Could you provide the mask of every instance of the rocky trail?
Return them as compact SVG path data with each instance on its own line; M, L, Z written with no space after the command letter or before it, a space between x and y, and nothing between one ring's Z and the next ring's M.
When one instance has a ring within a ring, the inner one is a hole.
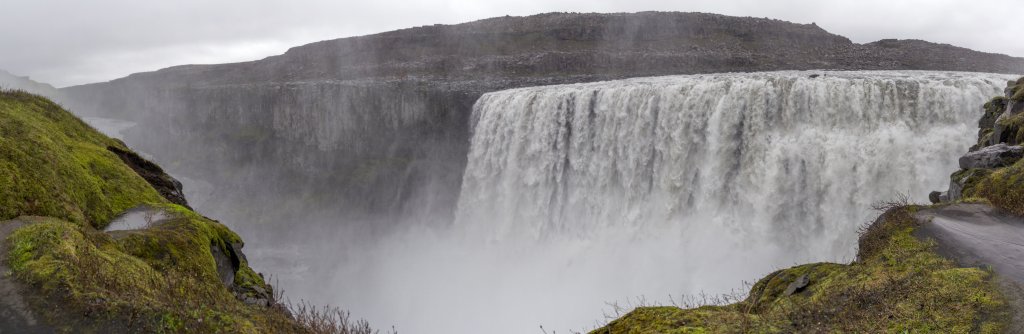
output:
M1024 218L1002 213L993 208L983 204L954 204L945 207L921 210L916 216L924 223L917 231L919 237L933 238L939 245L939 253L952 259L965 266L978 266L985 265L991 267L997 274L1020 283L1024 283Z
M1024 332L1024 252L1024 218L1004 213L988 205L960 203L941 207L921 210L914 216L923 223L915 232L916 236L923 239L929 238L936 241L938 253L951 259L963 266L987 267L997 274L1000 286L1010 300L1013 318L1008 332Z
M10 273L10 269L6 263L7 254L9 249L7 242L8 235L26 223L19 220L11 220L9 221L0 221L0 334L17 333L48 333L53 332L39 322L38 318L30 309L21 292L20 284L16 282Z

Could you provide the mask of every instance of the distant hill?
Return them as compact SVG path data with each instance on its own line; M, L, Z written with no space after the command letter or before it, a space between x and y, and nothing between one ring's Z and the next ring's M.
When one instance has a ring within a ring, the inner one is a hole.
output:
M52 99L58 97L59 91L54 87L48 84L36 82L25 76L17 76L6 71L0 69L0 88L5 89L21 90L35 94L45 96Z
M522 17L499 17L461 24L418 27L365 36L329 40L292 48L282 55L251 62L217 65L185 65L148 73L141 73L98 86L115 85L121 82L159 81L166 87L188 82L193 85L219 85L326 80L384 79L447 82L482 80L483 86L469 90L492 90L511 86L637 76L722 72L815 69L852 70L920 69L1010 73L1024 72L1024 59L915 40L886 40L865 44L857 44L844 37L830 33L814 24L796 24L779 20L698 13L645 12L632 14L585 14L553 13ZM87 85L68 89L85 96L96 90Z

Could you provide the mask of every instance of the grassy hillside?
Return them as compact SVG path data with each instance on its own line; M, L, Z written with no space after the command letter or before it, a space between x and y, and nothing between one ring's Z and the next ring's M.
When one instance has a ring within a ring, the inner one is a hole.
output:
M87 224L100 229L120 212L143 203L162 203L166 202L148 183L120 160L108 147L115 147L127 150L122 143L102 135L51 101L28 93L7 91L0 94L0 185L0 219L5 220L24 215L46 216L63 219L76 224Z
M142 177L114 152L130 152L124 144L104 136L47 99L19 91L0 91L0 223L21 226L0 242L9 272L0 273L16 279L18 292L31 304L31 309L45 324L59 332L182 332L207 333L338 332L337 318L319 312L323 319L311 319L309 313L291 314L273 299L273 289L249 267L240 251L242 240L227 227L166 199L151 184L153 176ZM122 212L141 205L163 212L166 217L144 229L103 233L102 229ZM171 179L165 175L157 175L160 180Z

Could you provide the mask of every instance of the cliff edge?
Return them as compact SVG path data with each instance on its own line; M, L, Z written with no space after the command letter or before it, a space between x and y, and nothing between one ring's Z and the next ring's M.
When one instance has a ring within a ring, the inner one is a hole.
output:
M99 333L156 332L312 332L295 320L275 299L272 287L247 265L239 236L222 224L191 211L181 195L180 184L155 165L143 159L119 141L104 136L56 104L44 98L20 91L0 91L0 208L0 297L0 333L94 332ZM151 211L141 226L115 228L115 224L135 209Z

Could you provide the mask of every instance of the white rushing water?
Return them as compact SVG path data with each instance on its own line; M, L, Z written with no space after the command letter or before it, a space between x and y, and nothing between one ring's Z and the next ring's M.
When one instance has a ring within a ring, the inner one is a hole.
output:
M729 292L776 269L810 261L850 261L855 253L857 228L877 215L870 204L905 193L922 202L929 191L944 188L960 154L974 141L982 103L999 93L1009 77L988 74L921 72L825 72L813 79L808 71L663 77L518 89L486 94L475 104L472 144L453 232L459 235L446 243L450 267L411 268L416 274L469 276L446 281L440 279L416 288L444 291L416 310L436 317L435 308L465 314L459 325L423 323L425 332L536 332L537 324L558 330L583 329L601 319L603 303L641 297L666 303L669 295ZM471 296L471 300L446 299L444 295ZM409 290L409 296L426 296Z
M982 103L999 92L1007 79L999 75L920 72L830 72L812 79L805 71L645 78L599 83L519 89L487 94L476 103L474 134L459 206L458 224L479 230L496 240L521 237L541 240L556 237L587 239L610 229L634 235L662 235L665 228L679 227L683 236L711 229L730 236L739 248L771 248L787 258L836 259L852 256L856 226L869 217L870 204L902 192L918 198L943 186L957 159L974 137Z

